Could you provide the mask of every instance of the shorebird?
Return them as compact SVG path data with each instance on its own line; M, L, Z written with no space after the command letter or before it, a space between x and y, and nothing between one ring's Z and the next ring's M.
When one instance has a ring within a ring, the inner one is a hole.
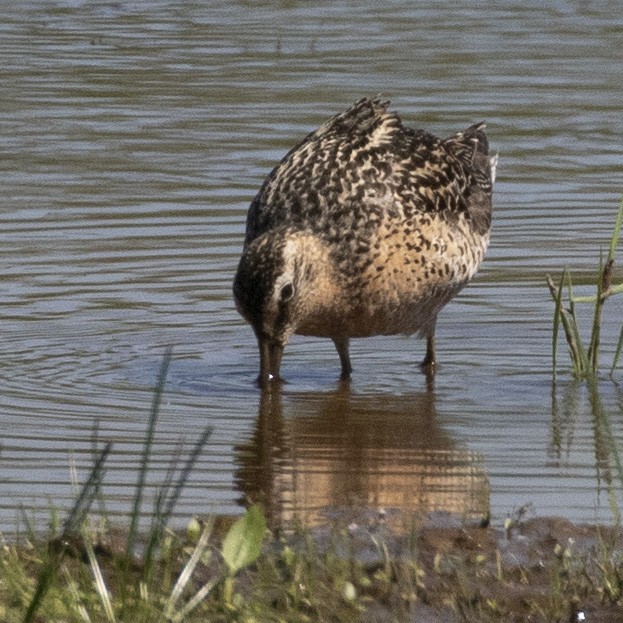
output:
M321 126L288 152L266 179L249 207L244 245L233 286L236 308L252 326L258 341L260 356L259 385L279 380L283 348L293 334L332 338L339 355L342 379L350 379L349 339L368 336L418 333L428 341L421 368L431 374L435 365L435 330L438 313L476 273L489 243L492 203L491 199L497 156L490 157L484 122L442 140L427 132L405 127L397 113L388 110L389 102L365 97Z

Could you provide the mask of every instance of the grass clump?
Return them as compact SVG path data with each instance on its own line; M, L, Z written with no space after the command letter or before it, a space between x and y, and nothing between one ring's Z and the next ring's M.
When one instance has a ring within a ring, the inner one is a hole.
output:
M595 277L595 294L591 296L575 296L570 270L565 267L557 286L549 274L546 282L555 305L553 322L552 349L554 392L556 385L558 340L561 326L568 346L575 382L586 384L595 434L595 453L597 465L612 465L620 486L623 485L623 462L613 430L612 416L605 409L600 394L598 376L603 311L606 301L612 296L623 292L623 284L613 284L613 278L616 252L623 223L623 198L622 200L615 221L606 259L600 258L598 271ZM592 324L589 342L585 344L581 336L576 305L593 303ZM617 499L619 491L615 486L608 469L604 481L607 487L610 504L616 525L620 525L621 515ZM614 374L623 346L623 327L622 325L610 369L610 377Z
M606 300L615 294L623 292L623 284L613 285L612 281L616 250L623 221L623 199L622 199L615 223L605 263L601 257L596 280L596 293L592 296L579 297L574 294L571 272L564 268L557 287L550 275L547 275L547 283L552 297L555 303L552 351L554 379L557 371L557 349L560 326L562 326L568 347L574 374L578 379L596 375L598 370L603 308ZM582 342L576 310L576 304L594 303L592 327L588 347ZM610 372L611 376L617 365L623 345L623 326L622 326ZM565 289L567 295L565 301L563 296Z
M214 523L208 520L194 535L197 542L182 541L167 527L184 485L211 433L209 426L201 434L179 471L173 467L156 493L150 517L150 527L144 535L139 534L140 521L145 519L144 494L161 399L171 358L170 348L165 355L158 375L138 472L128 530L113 530L106 518L97 523L89 514L95 498L101 497L106 462L113 448L109 442L97 454L88 478L81 488L59 534L54 532L42 541L33 529L13 544L3 542L0 560L0 620L8 622L72 621L117 623L121 621L148 622L166 621L174 623L184 620L220 582L228 585L236 574L256 558L267 528L261 511L254 506L232 526L222 544L221 559L227 564L214 568L214 574L197 582L197 569L200 561L207 563L212 555L208 545Z

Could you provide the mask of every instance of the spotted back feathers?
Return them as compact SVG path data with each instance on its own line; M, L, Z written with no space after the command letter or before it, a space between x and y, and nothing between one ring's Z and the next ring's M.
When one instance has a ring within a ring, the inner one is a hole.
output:
M342 113L335 116L293 148L271 172L252 203L248 214L245 245L266 231L284 226L313 232L338 249L342 241L357 238L363 243L388 219L407 224L428 214L451 225L462 217L477 234L485 234L490 227L492 171L488 153L489 147L482 122L446 139L440 139L429 133L404 127L397 113L387 111L389 102L364 98Z

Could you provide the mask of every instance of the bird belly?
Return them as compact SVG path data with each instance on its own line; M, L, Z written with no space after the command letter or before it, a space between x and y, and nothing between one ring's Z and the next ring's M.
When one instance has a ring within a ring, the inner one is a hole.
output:
M439 312L459 291L466 282L460 282L423 288L415 288L409 291L396 287L396 280L391 280L376 291L364 290L368 296L338 301L331 308L321 311L298 328L297 333L302 335L337 338L349 337L353 338L379 335L412 334L418 332L425 333L433 327Z

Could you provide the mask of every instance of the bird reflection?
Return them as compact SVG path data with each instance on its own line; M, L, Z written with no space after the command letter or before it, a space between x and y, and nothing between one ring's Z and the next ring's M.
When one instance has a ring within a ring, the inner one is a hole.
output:
M481 520L489 515L489 487L481 456L457 444L437 423L434 391L428 391L401 396L368 396L352 393L348 384L342 384L331 394L303 393L282 395L279 391L264 391L261 397L256 425L251 438L235 448L237 485L246 502L262 502L272 528L287 528L295 522L311 527L324 522L331 516L375 511L383 509L385 515L397 522L416 514L445 511L464 518Z

